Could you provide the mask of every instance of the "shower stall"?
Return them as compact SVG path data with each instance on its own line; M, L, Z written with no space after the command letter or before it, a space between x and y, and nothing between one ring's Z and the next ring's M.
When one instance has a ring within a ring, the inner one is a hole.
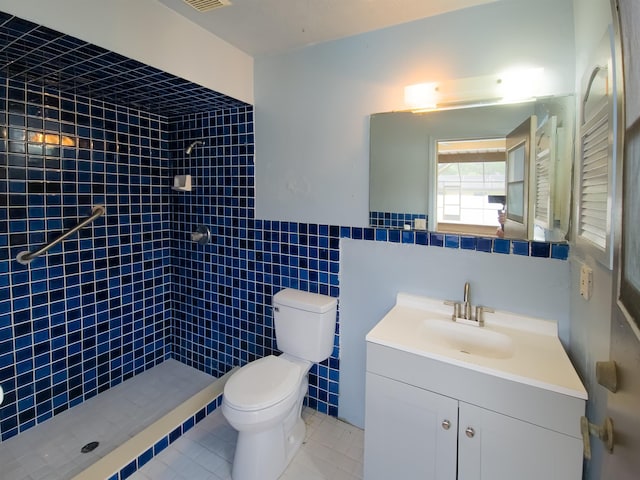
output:
M203 293L217 290L213 278L204 279L198 269L209 268L210 251L188 240L195 224L217 225L209 208L220 200L212 189L226 181L216 178L216 161L239 162L237 155L202 147L226 144L247 152L253 141L251 106L75 38L0 12L0 185L3 201L0 205L0 387L4 393L0 407L0 460L3 480L41 474L45 469L56 478L123 478L218 406L222 387L216 380L242 361L237 355L220 362L221 343L232 343L220 325L214 302ZM200 176L198 188L189 194L172 192L170 184L178 168ZM248 132L225 140L218 133L230 127ZM130 456L124 464L115 458L125 443ZM139 451L131 450L131 438L137 441ZM149 427L157 433L149 438Z
M0 385L4 395L0 407L0 461L4 480L50 473L57 478L124 479L218 407L225 376L235 367L276 352L271 305L272 295L285 286L338 297L339 243L344 227L255 218L253 106L97 46L0 11ZM307 406L337 417L339 353L337 334L332 357L310 371ZM173 190L174 176L193 176L194 188ZM208 227L210 242L195 242L191 235L199 226ZM93 217L92 208L102 205L104 214Z

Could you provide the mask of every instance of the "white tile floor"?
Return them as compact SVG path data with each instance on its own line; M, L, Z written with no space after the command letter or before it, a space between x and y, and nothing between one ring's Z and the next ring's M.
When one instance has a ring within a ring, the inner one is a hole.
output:
M136 480L231 480L231 469L237 433L228 425L219 408L162 452L130 478ZM363 451L364 434L362 430L333 418L310 409L304 408L303 417L307 426L306 438L302 446L282 476L280 480L351 480L362 479Z
M174 360L168 360L66 411L27 431L0 444L0 480L62 480L71 478L186 400L214 381L213 377ZM82 446L91 441L99 441L100 445L94 452L85 454L80 453Z

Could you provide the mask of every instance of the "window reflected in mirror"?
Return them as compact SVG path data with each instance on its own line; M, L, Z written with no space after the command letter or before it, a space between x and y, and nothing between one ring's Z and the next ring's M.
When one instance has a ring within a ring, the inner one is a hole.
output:
M495 197L505 197L505 138L455 141L438 141L437 146L437 226L436 231L482 235L494 235L500 226L499 215L503 208L502 203L495 203Z

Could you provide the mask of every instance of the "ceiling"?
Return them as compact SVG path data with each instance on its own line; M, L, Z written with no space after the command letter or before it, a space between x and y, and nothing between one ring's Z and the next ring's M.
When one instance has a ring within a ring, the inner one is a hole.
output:
M256 57L268 55L383 28L468 7L492 2L497 0L231 0L232 4L205 12L199 12L182 0L157 0L163 4L205 29L252 56Z

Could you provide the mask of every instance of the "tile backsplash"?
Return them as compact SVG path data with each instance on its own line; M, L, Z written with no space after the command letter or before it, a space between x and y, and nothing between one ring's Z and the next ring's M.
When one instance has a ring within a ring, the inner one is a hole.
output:
M424 220L425 227L422 230L426 229L427 221L427 215L418 213L407 213L391 212L369 211L369 225L373 227L386 228L398 228L403 229L408 225L410 229L419 229L416 225L416 220Z

